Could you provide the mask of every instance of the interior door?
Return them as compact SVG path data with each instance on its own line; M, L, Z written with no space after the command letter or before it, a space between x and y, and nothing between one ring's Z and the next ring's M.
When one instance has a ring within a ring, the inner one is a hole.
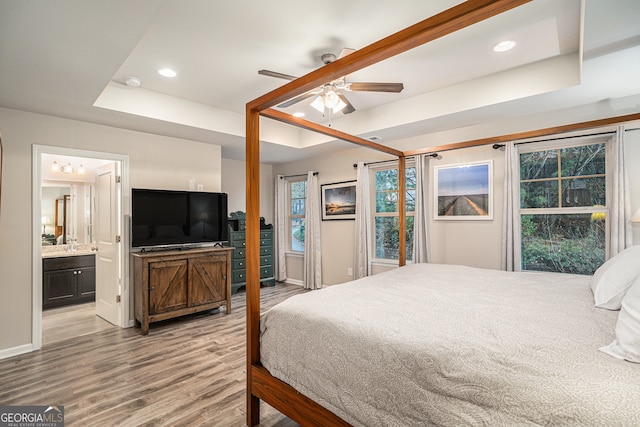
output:
M111 323L120 326L120 308L117 300L120 288L120 254L122 245L119 241L120 232L119 221L120 208L118 195L119 185L116 181L119 163L113 162L97 169L96 179L95 230L95 236L97 248L96 261L96 314Z

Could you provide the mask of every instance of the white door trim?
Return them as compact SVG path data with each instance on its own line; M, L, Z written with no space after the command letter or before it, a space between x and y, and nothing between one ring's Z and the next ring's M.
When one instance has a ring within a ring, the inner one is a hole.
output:
M32 148L32 256L32 351L40 349L42 345L42 258L41 235L41 200L42 196L41 187L42 176L41 165L41 154L52 154L94 158L121 162L121 191L120 196L122 233L121 270L120 284L122 288L120 310L121 327L130 327L133 323L130 319L130 302L132 298L129 283L129 276L128 249L130 245L129 238L128 221L131 211L130 201L129 166L129 159L127 155L34 144Z

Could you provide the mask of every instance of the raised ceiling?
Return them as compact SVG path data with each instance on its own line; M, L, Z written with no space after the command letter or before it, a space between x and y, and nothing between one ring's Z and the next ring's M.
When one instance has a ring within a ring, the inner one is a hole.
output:
M329 0L318 2L276 0L268 2L241 0L232 2L152 0L60 0L53 2L25 0L0 2L0 106L223 145L223 157L242 159L244 155L244 105L249 101L287 82L256 73L261 68L301 76L323 65L320 56L325 53L338 54L343 47L358 49L460 2L450 0L416 1ZM640 3L636 0L537 0L347 77L351 81L403 82L405 88L400 94L355 92L345 94L358 111L325 118L302 101L285 112L303 111L307 118L362 137L377 135L390 145L402 138L489 121L640 95L640 25ZM262 160L271 164L312 156L341 144L283 124L267 121L262 127ZM506 38L517 41L516 49L500 54L491 51L494 44ZM171 80L156 73L160 67L172 67L179 74ZM133 88L123 83L128 74L141 78L141 87Z

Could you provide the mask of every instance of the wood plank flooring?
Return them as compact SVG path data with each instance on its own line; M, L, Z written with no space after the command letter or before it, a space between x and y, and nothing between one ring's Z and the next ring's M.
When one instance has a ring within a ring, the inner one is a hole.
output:
M245 426L245 293L241 291L232 297L232 314L216 313L203 313L153 324L148 336L142 336L139 329L111 328L49 344L39 351L6 359L0 361L0 405L62 405L65 409L66 426ZM261 289L262 311L293 295L304 292L300 286L278 284L274 287L265 287ZM261 426L289 427L297 425L263 402Z
M71 338L94 333L116 327L103 319L96 315L95 302L86 303L43 310L42 317L42 342L44 346Z

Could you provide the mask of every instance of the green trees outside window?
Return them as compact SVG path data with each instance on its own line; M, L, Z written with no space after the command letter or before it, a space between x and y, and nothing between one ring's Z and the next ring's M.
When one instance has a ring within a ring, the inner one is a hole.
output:
M378 259L399 260L399 228L398 205L398 168L374 170L375 198L374 221L374 231L375 245L374 256ZM416 189L416 176L415 167L409 167L405 168L406 176L406 259L411 261L413 248L413 218L415 209Z
M606 259L606 222L607 218L606 197L606 153L604 142L520 153L520 200L522 270L548 271L579 274L592 274Z
M289 191L290 213L289 218L290 228L290 251L304 252L305 224L305 210L306 188L306 180L304 181L293 181L289 183Z

